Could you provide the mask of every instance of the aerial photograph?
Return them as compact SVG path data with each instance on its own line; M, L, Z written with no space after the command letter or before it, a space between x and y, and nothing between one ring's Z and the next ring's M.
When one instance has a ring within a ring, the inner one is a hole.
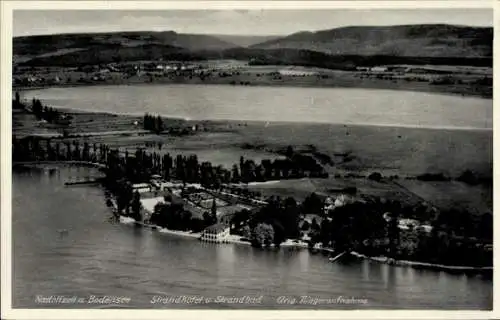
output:
M12 309L67 309L354 310L493 310L493 9L202 9L198 9L126 10L14 10L12 33L12 282Z

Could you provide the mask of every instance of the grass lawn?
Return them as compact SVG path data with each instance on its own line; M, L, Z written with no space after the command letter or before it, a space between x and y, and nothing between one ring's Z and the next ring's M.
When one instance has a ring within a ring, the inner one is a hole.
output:
M459 182L425 182L413 180L403 180L398 182L409 190L430 202L440 208L454 208L463 209L476 214L482 214L486 212L492 212L493 204L493 192L492 188L481 186L472 186Z

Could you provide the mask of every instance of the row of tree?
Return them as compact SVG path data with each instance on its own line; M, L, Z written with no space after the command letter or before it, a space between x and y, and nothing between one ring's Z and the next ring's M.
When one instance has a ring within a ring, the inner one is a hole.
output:
M155 152L147 152L139 147L133 155L127 151L120 153L117 149L113 150L108 146L103 144L90 144L86 142L81 143L77 140L70 142L45 139L40 137L28 137L18 140L14 135L13 140L13 160L18 161L58 160L69 161L89 161L107 164L109 173L117 180L125 178L133 183L147 181L152 174L158 174L167 180L174 178L189 183L200 183L207 188L220 188L222 184L233 182L265 181L267 179L285 179L303 176L287 173L294 170L289 161L281 160L264 160L258 165L252 160L241 157L239 167L236 163L230 171L220 166L215 166L208 162L200 162L196 155L185 156L181 155L174 157L168 153L162 154ZM309 174L313 176L319 171L314 171Z
M161 116L154 116L147 113L146 113L143 118L143 126L144 130L148 130L156 133L157 134L161 133L164 129L164 124L162 119Z
M103 144L90 144L86 142L81 143L77 140L71 141L54 141L42 137L30 136L19 139L14 135L12 138L12 157L13 161L85 161L105 164L111 151L110 146Z
M45 106L42 103L39 99L37 99L33 98L32 103L32 111L38 120L44 120L50 123L54 123L58 122L61 118L62 114L61 112L51 107Z

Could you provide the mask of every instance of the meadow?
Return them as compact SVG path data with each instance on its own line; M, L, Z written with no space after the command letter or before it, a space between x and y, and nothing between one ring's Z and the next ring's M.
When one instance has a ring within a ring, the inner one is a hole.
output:
M327 195L347 187L356 187L359 194L398 199L405 202L412 202L426 200L439 207L461 207L477 213L492 211L492 187L472 186L459 182L427 182L405 179L405 177L429 173L441 173L450 178L455 178L468 169L486 179L492 179L493 151L492 130L457 130L351 125L296 123L275 123L227 121L188 121L177 119L166 119L167 126L186 129L188 133L181 135L143 133L141 116L72 112L73 121L68 129L70 136L56 139L72 141L76 139L93 143L104 143L118 149L132 153L139 147L162 154L166 153L187 155L197 154L199 161L209 161L216 165L221 165L229 169L242 157L259 162L264 159L274 159L282 157L289 144L298 152L313 155L322 162L331 177L327 179L304 179L252 185L247 188L260 191L264 195L294 196L298 200L303 199L312 192ZM13 112L13 134L21 136L27 133L61 133L61 126L39 123L32 115L21 112ZM378 172L387 177L397 177L396 184L387 179L379 183L365 178L373 172ZM121 134L104 134L110 130L122 132ZM84 136L91 132L97 135ZM194 125L198 130L192 131Z

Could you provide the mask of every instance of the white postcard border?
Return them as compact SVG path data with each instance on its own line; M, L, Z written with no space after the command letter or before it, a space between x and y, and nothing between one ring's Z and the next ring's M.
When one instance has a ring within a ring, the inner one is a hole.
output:
M427 8L494 8L494 32L496 36L494 42L494 80L498 75L500 64L495 58L500 55L497 30L500 20L498 10L500 6L499 1L322 1L161 1L9 1L1 0L1 7L1 81L1 100L2 106L0 111L1 149L1 180L0 187L1 197L1 310L3 319L137 319L198 319L202 316L207 318L230 319L355 319L363 318L380 319L478 319L493 318L499 315L495 298L500 296L495 285L494 290L494 311L448 311L426 310L411 311L397 310L383 311L367 310L345 311L254 311L250 310L234 311L204 310L103 310L69 309L11 309L12 291L12 274L11 185L11 144L12 120L11 113L12 91L12 34L13 10L31 9L70 10L82 9L105 10L122 10L211 9L225 10L234 9L292 9L296 10L309 9L404 9ZM497 103L494 99L494 133L494 158L496 154L497 128L500 124L500 114L497 110ZM494 240L494 264L498 266L499 258L496 244L499 237L495 231ZM498 165L494 160L494 186L499 180ZM494 230L500 230L500 219L494 219ZM494 270L494 284L499 283L498 270ZM497 192L494 192L494 208L497 208ZM498 95L499 88L494 88L494 96Z

